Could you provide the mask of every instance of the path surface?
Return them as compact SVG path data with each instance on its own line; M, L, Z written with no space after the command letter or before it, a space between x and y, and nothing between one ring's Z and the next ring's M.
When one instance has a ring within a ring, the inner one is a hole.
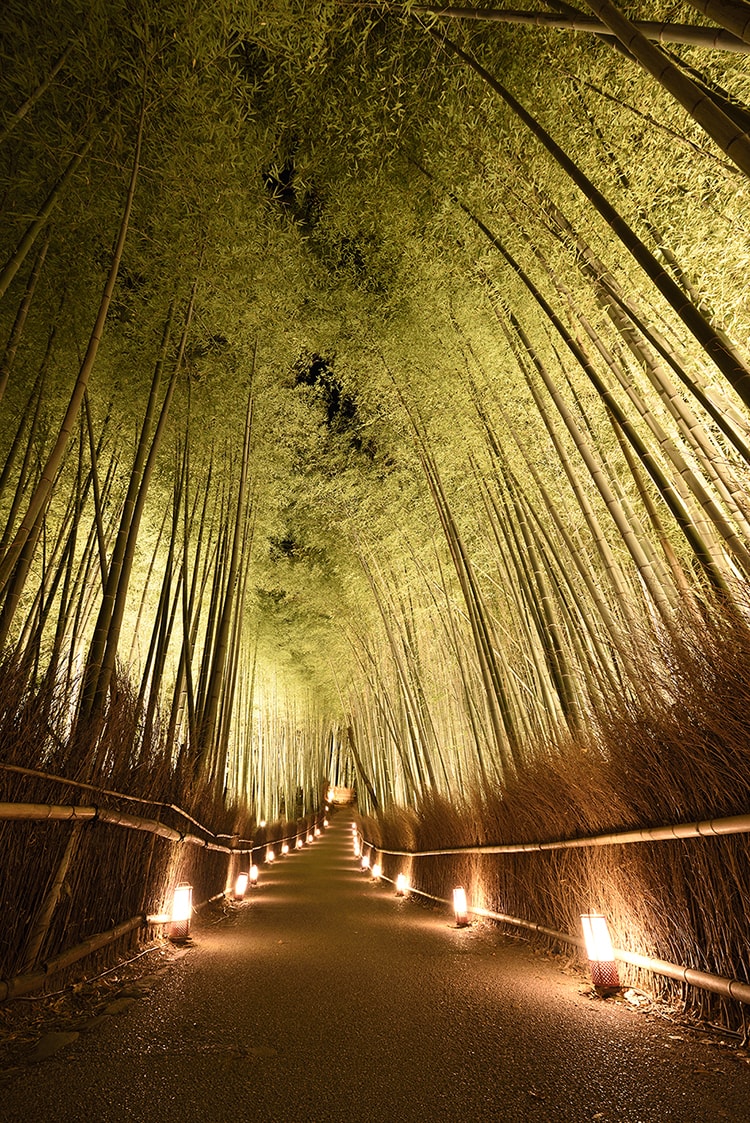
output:
M195 944L146 997L45 1061L28 1068L0 1090L0 1118L8 1123L120 1123L126 1119L147 1123L399 1123L424 1120L457 1123L717 1123L750 1123L750 1068L718 1048L682 1039L684 1031L614 1004L585 998L576 980L517 941L504 938L490 928L456 929L449 912L432 911L395 899L391 886L374 884L353 864L348 817L342 812L315 846L262 869L262 886L224 922L195 928Z

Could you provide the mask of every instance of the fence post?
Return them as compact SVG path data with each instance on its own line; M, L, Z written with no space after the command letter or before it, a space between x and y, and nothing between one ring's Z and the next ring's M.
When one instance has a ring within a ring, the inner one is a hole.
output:
M65 881L68 869L77 849L83 823L77 820L73 825L66 847L57 869L53 882L32 926L28 937L20 970L21 975L31 971L37 962Z

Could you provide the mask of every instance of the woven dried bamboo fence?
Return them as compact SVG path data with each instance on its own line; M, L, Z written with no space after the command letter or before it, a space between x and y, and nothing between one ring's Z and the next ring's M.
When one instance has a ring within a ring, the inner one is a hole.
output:
M750 1004L750 938L747 903L750 866L750 813L694 822L616 832L581 838L487 845L461 845L419 850L416 845L399 846L376 819L363 822L362 851L382 866L384 879L395 882L397 872L405 872L411 893L449 905L452 888L461 883L468 889L470 913L582 950L579 915L596 910L609 917L615 943L615 954L634 984L652 979L649 988L672 998L676 982L686 1008L715 1017L717 1000ZM745 896L738 901L725 900L716 889L735 882ZM676 952L684 962L671 961Z

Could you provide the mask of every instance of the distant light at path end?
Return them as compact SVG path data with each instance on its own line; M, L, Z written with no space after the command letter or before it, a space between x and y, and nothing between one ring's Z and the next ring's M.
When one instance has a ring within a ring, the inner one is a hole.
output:
M457 927L464 927L469 925L468 909L466 893L463 887L460 886L453 889L453 904Z
M610 935L606 918L599 914L583 914L581 918L585 943L594 987L617 988L621 985Z
M408 893L409 887L408 879L404 873L398 873L396 881L396 896L404 896Z

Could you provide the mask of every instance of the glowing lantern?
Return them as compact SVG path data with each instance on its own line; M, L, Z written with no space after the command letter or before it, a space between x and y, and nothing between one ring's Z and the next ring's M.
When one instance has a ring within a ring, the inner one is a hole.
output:
M302 838L298 838L296 842L295 847L297 850L301 850L303 847L303 842Z
M598 914L586 914L581 916L585 944L594 987L615 988L621 986L610 935L606 918Z
M256 886L258 882L259 873L257 864L253 864L250 869L249 879L252 887Z
M330 787L327 791L326 798L329 802L332 802L334 798L334 789Z
M275 859L275 853L273 849L269 849L266 853L265 861L268 863L272 863Z
M289 847L288 843L284 842L282 845L281 850L282 856L284 856L288 855L289 851Z
M192 886L188 884L179 884L174 891L169 932L169 938L173 940L185 940L189 937L190 922L192 911Z
M396 895L401 897L405 896L409 888L408 880L405 874L399 873L396 880Z
M357 828L356 823L352 822L351 827L353 833L357 833Z
M361 870L365 871L369 870L370 866L370 855L366 854L361 857Z
M382 872L382 868L381 864L377 862L373 864L371 872L373 879L380 879Z
M234 892L234 898L237 900L243 900L248 885L249 877L248 873L244 872L239 874L236 880Z
M312 834L308 834L307 836L307 840L306 840L308 844L312 844L313 840L313 836Z
M361 849L359 839L355 835L353 842L353 849L355 857L359 857L361 853Z
M265 828L266 826L266 820L264 820L266 819L260 820L259 825L260 828Z
M459 886L453 889L453 904L457 927L463 927L468 926L469 922L467 901L465 889Z
M317 825L314 829L314 833L315 837L319 837L321 834L321 830Z
M326 818L324 818L323 823L323 827L326 828L329 826L329 820Z

